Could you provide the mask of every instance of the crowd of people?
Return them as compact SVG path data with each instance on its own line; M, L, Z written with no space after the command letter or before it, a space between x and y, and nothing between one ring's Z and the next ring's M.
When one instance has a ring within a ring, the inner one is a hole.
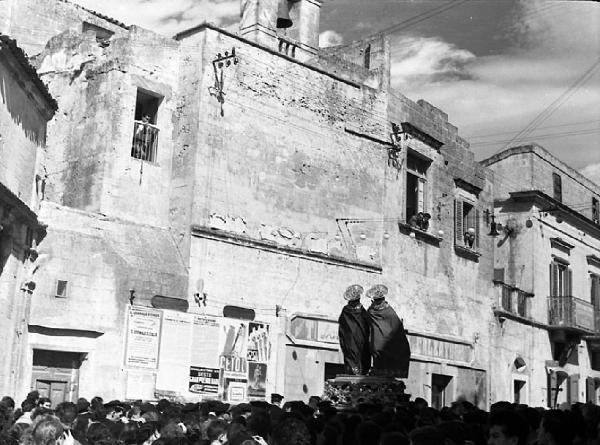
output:
M449 445L600 445L600 407L590 404L577 404L549 410L504 402L495 403L487 413L466 401L458 401L440 410L432 409L422 397L397 406L384 406L373 403L364 403L350 409L339 410L331 403L313 395L307 403L299 401L287 402L280 407L281 396L273 395L271 402L261 401L231 405L215 400L198 403L177 403L162 399L156 403L110 401L106 403L98 396L89 401L81 397L76 403L64 402L53 407L50 400L32 391L18 407L8 395L0 401L0 445L177 445Z

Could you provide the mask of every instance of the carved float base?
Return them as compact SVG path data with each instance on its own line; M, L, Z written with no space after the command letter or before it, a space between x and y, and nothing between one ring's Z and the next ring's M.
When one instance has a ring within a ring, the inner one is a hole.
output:
M331 401L336 408L344 410L357 408L359 404L381 404L385 406L393 406L407 404L410 398L410 394L405 394L406 385L402 380L391 377L367 376L343 375L338 375L336 378L325 381L323 399Z

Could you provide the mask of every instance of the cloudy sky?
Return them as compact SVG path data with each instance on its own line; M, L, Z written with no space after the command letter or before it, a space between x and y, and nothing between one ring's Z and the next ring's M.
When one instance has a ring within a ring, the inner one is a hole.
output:
M451 122L458 126L461 135L469 140L478 160L489 157L506 146L536 141L564 161L600 183L600 3L596 1L514 0L324 0L321 15L321 46L346 43L383 30L389 30L392 41L393 85L412 100L423 98L447 112ZM234 27L239 17L239 0L74 0L75 2L130 24L138 24L168 36L206 20L225 27Z

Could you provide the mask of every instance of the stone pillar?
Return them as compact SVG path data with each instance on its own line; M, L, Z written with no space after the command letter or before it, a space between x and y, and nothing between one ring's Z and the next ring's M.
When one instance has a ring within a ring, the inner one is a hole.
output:
M320 10L322 4L322 0L298 0L300 1L288 2L290 9L290 17L293 22L292 27L288 30L288 35L292 38L298 41L305 50L313 49L315 53L319 46Z
M267 46L275 47L277 42L276 31L276 24L279 0L241 0L241 16L239 28L240 35L248 39Z

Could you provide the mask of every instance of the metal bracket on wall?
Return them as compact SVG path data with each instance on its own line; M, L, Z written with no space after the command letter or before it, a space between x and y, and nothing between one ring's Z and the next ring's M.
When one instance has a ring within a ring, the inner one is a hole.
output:
M225 50L224 55L218 52L216 58L212 61L215 78L215 82L214 86L209 87L209 91L210 95L216 97L218 102L220 103L221 111L221 116L224 116L223 106L225 99L224 84L223 69L232 65L232 64L236 65L239 61L239 59L236 55L235 51L235 47L232 47L231 52Z
M400 155L402 148L401 141L402 135L404 133L400 126L392 122L392 132L390 136L392 144L388 149L388 165L395 168L395 169L400 170L402 166L402 158L401 160Z

